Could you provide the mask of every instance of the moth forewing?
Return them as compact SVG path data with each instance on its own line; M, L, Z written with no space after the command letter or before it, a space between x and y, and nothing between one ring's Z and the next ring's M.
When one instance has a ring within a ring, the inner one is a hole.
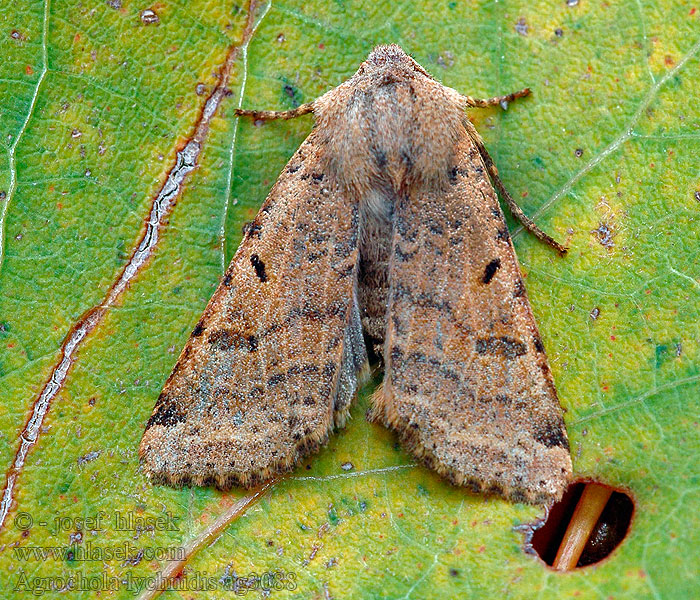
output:
M139 450L147 474L153 481L171 484L213 484L224 489L234 484L252 486L294 466L299 460L325 442L334 425L344 423L356 385L356 375L365 361L359 313L354 293L357 278L359 207L343 194L334 176L320 169L317 137L313 132L286 166L254 221L247 227L243 241L166 382L147 426Z
M465 130L456 146L457 163L446 189L416 185L396 204L388 270L389 288L384 355L386 372L383 385L375 397L374 417L396 431L409 451L449 480L482 492L498 493L512 500L545 503L560 498L571 474L568 442L555 389L502 212L478 150Z

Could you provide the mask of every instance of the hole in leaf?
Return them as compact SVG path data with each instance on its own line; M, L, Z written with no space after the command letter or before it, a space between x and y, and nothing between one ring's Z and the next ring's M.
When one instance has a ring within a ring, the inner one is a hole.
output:
M606 558L622 541L628 532L634 510L633 500L626 492L597 482L579 481L569 486L561 501L552 506L543 520L526 526L526 551L534 552L549 566L559 570L569 570L594 564Z

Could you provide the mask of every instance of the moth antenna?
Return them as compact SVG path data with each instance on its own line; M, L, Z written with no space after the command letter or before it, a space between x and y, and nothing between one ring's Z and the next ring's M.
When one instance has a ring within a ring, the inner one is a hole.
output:
M291 119L313 112L313 102L309 102L301 105L294 109L283 111L250 110L237 108L235 111L236 116L246 116L251 117L256 120L274 120L279 119L286 120Z
M491 106L501 105L505 109L509 103L516 99L530 95L531 91L529 87L507 95L494 97L485 99L479 99L468 96L464 96L467 107L476 107L483 108Z
M467 131L477 147L492 180L499 193L506 203L514 217L517 218L524 227L539 239L556 249L562 255L566 254L568 249L539 228L522 210L509 193L501 180L496 167L493 161L485 147L483 140L471 122L465 118L465 124Z

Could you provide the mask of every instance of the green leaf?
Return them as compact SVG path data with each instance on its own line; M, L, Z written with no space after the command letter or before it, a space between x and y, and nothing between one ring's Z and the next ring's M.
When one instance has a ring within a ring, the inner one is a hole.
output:
M497 2L275 2L254 7L224 1L139 4L126 0L53 1L1 0L0 10L0 466L11 488L3 505L9 508L0 533L0 591L10 599L46 589L46 597L65 597L54 588L72 588L71 598L132 597L172 559L191 552L190 562L166 598L231 597L233 581L265 572L275 598L573 597L687 598L697 594L698 400L700 393L700 169L696 158L700 151L700 12L678 2ZM245 493L152 487L138 470L137 445L161 387L239 242L242 225L253 217L281 169L312 127L311 117L259 126L233 116L234 107L285 109L313 99L349 77L376 43L397 42L439 80L463 93L484 97L531 87L534 95L502 109L471 111L507 187L539 225L572 248L564 259L514 227L514 240L566 415L575 473L629 490L637 505L629 535L616 552L597 566L561 575L525 551L517 526L543 516L541 509L478 496L451 486L410 460L388 431L363 419L377 378L361 390L350 422L329 444L209 541L195 541ZM172 184L177 202L154 238L145 229L155 198L167 203ZM205 104L222 80L228 90L209 122ZM135 261L141 241L154 250L142 264ZM190 173L183 156L194 148L197 167Z

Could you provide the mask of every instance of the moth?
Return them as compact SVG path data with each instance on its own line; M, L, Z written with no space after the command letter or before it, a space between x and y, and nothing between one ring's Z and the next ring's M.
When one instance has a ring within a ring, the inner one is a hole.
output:
M495 166L464 109L504 104L530 91L479 101L440 84L397 45L378 46L350 79L310 103L286 112L238 110L237 114L258 119L290 118L312 112L316 125L283 170L254 220L246 227L244 238L165 384L146 426L139 452L145 471L154 483L252 487L288 470L325 443L333 429L344 425L371 347L383 358L384 381L374 395L370 418L394 430L409 453L452 483L520 502L549 503L560 498L571 476L571 462L562 411L507 228L494 188L528 229L561 252L566 250L524 216L503 186Z

